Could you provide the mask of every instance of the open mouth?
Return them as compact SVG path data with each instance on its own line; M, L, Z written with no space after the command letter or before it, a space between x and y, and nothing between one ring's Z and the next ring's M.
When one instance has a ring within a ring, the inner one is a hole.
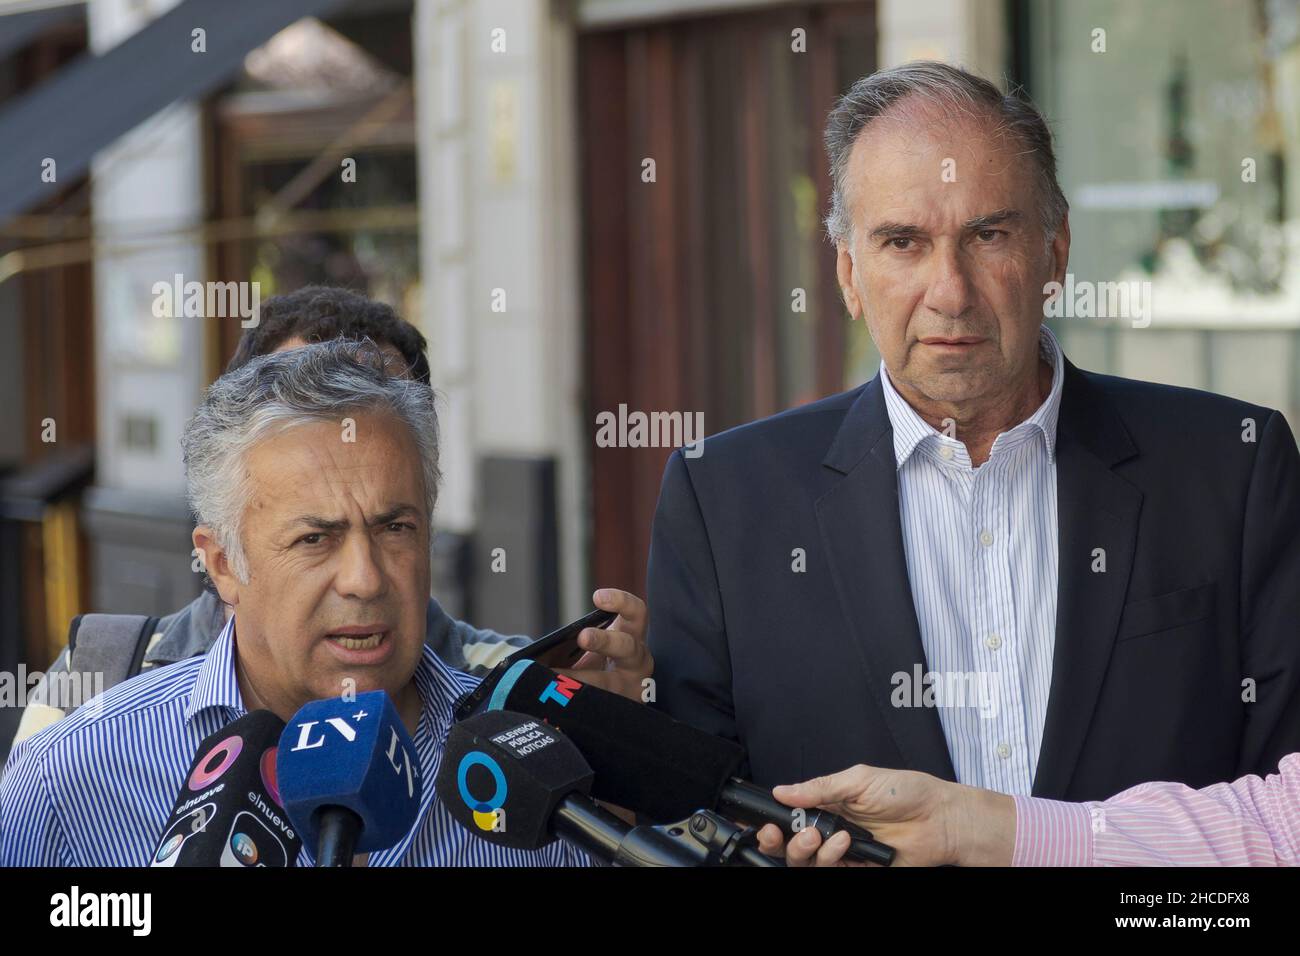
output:
M326 637L347 650L370 650L378 647L387 636L387 632L375 632L370 634L360 635L352 635L331 634Z

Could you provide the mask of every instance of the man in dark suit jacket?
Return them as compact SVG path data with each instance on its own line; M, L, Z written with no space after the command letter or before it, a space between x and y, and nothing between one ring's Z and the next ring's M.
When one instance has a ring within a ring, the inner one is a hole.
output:
M837 194L830 223L846 304L864 316L888 368L861 388L708 438L699 458L670 457L654 522L648 588L658 705L676 717L745 746L752 779L767 784L801 781L858 764L913 769L952 780L959 746L997 767L985 743L953 740L936 706L897 706L898 674L911 675L949 635L923 633L911 568L928 556L927 538L907 536L908 510L886 394L892 387L935 434L926 437L945 459L969 455L969 478L1001 467L997 437L1051 402L1059 402L1052 452L1038 459L1055 493L1031 499L1055 531L1054 589L1026 595L1020 580L994 582L1013 596L1019 621L1041 600L1055 603L1054 625L1017 639L1041 642L1046 706L1021 713L1036 747L1031 794L1069 800L1101 799L1145 780L1175 780L1196 787L1275 769L1281 756L1300 749L1300 452L1281 413L1212 394L1088 373L1061 356L1057 370L1037 364L1042 302L1024 293L1064 276L1070 236L1046 127L1030 103L1006 98L975 76L937 64L913 64L860 81L832 114L827 136ZM1023 668L1001 674L1018 694L1033 681ZM986 553L973 541L950 552L975 565ZM944 94L959 100L965 112L934 119ZM956 182L939 179L946 156L957 156ZM965 447L939 436L952 423ZM973 627L956 639L988 640Z

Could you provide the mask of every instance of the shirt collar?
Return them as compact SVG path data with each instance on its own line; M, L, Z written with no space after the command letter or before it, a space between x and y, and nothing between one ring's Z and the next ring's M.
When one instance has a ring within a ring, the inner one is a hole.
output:
M895 389L882 358L879 372L888 415L892 426L897 469L901 469L917 448L926 442L955 443L954 439L948 438L930 426ZM1036 430L1043 436L1049 463L1054 461L1056 432L1063 382L1063 355L1058 341L1049 328L1040 326L1039 354L1049 362L1053 371L1049 395L1028 419L998 436L999 443L1003 436Z
M428 718L433 739L441 743L445 738L453 722L454 703L466 692L467 675L453 671L426 642L422 648L422 658L414 674L414 678L423 703L423 715Z
M225 708L234 711L235 717L243 716L245 710L234 667L234 616L222 628L220 635L207 652L192 691L185 713L187 724L198 714L210 708Z

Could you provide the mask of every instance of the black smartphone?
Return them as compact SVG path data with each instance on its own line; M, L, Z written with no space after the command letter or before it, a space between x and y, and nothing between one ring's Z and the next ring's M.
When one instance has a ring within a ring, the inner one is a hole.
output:
M475 713L505 672L521 660L535 661L550 669L562 669L571 667L579 661L586 652L577 643L578 635L588 627L607 628L618 615L613 612L598 609L566 625L513 652L498 663L478 685L458 701L455 710L455 719L459 721Z
M581 618L562 627L517 650L507 657L503 663L510 664L523 659L535 661L551 669L572 667L586 653L577 643L578 636L586 627L605 628L617 617L613 612L598 609Z

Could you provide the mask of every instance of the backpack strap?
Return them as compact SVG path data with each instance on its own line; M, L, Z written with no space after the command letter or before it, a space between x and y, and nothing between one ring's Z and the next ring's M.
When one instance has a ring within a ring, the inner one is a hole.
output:
M69 672L75 674L101 674L105 690L141 672L145 652L157 628L159 618L141 615L113 614L85 614L74 617L69 630Z

